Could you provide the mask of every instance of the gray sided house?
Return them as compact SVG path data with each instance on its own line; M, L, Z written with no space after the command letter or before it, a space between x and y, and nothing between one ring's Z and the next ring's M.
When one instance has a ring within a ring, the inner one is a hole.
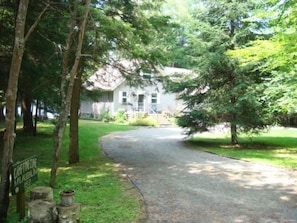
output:
M84 87L88 90L98 90L101 92L96 100L85 100L81 101L80 113L82 117L87 117L100 118L105 113L109 113L110 115L114 115L120 111L125 111L131 115L139 113L152 114L164 114L164 113L173 115L183 109L183 103L177 99L177 95L174 93L166 93L163 84L160 82L151 83L141 87L134 87L129 85L119 70L110 66L105 66L92 75L84 84ZM169 76L178 73L190 74L190 70L168 67L166 67L161 70L159 75L164 75ZM156 76L156 74L146 74L142 77L149 76Z

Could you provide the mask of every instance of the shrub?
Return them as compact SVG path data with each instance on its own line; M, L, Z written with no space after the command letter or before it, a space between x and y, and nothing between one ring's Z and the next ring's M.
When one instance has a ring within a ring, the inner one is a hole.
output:
M126 123L128 120L128 116L126 112L127 111L121 110L119 111L118 111L115 118L115 122L120 123Z
M129 124L133 126L156 126L158 125L157 121L150 117L143 115L139 115L138 117L130 121Z
M101 113L101 117L102 121L107 122L112 121L112 115L107 111L102 111Z

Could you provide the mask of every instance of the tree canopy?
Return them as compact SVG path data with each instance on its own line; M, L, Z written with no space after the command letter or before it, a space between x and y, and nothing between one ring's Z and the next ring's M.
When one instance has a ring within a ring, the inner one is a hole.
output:
M190 18L185 28L185 48L187 48L187 57L191 63L191 68L197 73L197 77L192 77L181 83L173 83L169 84L169 90L180 93L180 98L184 100L186 104L186 108L183 115L179 119L179 123L182 127L189 128L188 134L193 134L197 132L206 131L211 127L219 123L226 123L230 126L231 134L231 144L238 144L238 131L256 131L265 127L268 122L266 111L266 103L258 96L262 94L263 88L258 84L263 82L263 77L253 70L249 69L243 69L240 65L237 60L228 55L227 52L246 45L251 41L256 39L259 35L252 31L254 29L260 29L262 23L248 20L253 15L252 12L256 7L255 1L231 1L221 0L219 1L190 1L189 14Z
M58 154L66 123L73 92L74 80L82 77L81 72L85 75L92 73L101 66L113 60L127 59L135 61L140 70L147 67L152 68L163 60L162 49L157 44L158 38L163 35L161 30L169 24L167 18L161 15L159 9L162 1L77 1L62 1L58 0L48 1L27 1L1 1L0 14L1 31L0 42L0 54L1 62L0 71L1 81L0 90L6 94L6 100L1 99L1 105L6 103L6 126L5 138L9 139L3 151L0 198L1 206L1 218L5 217L8 203L9 175L10 165L13 159L13 140L15 136L15 112L15 105L21 103L24 123L24 132L30 132L34 130L32 120L32 102L36 105L42 105L44 109L50 108L61 112L54 133L54 161L58 161ZM20 14L16 11L19 7L27 13L26 19L21 17L23 31L19 37L13 32L18 23L14 19ZM11 61L15 35L16 37L16 45L23 48L17 64L7 62ZM139 82L138 74L127 73L126 78L133 82ZM13 78L13 84L19 83L13 89L11 84L7 87L8 79ZM79 100L79 95L73 98ZM52 186L55 179L51 179ZM18 45L18 40L23 41ZM9 75L10 71L15 76ZM53 167L57 164L53 162Z
M239 59L242 67L253 67L257 69L259 73L267 73L271 74L265 79L265 90L264 95L269 104L270 111L277 117L277 114L295 115L297 113L296 100L296 84L297 78L296 73L297 69L296 64L297 56L296 58L297 47L296 43L297 37L297 18L296 14L297 10L297 5L296 1L270 1L270 6L267 11L260 14L256 14L259 18L268 20L266 30L262 30L262 32L269 32L271 38L267 39L263 39L259 38L245 47L239 48L229 54Z
M9 129L6 136L12 140L15 136L15 119L13 110L16 104L22 106L23 132L30 134L34 131L32 112L32 104L45 111L50 110L56 112L63 111L65 103L72 104L74 114L78 112L81 82L99 68L107 64L121 64L116 62L122 60L132 61L137 68L134 73L123 70L123 74L132 85L139 85L141 80L139 74L141 70L154 70L158 64L192 69L194 74L190 76L180 75L166 82L169 91L178 93L185 104L185 108L178 120L179 125L189 130L188 134L205 131L219 123L224 123L230 127L232 144L237 144L240 132L258 131L271 124L280 123L286 118L297 117L297 64L297 2L293 0L271 0L267 1L255 0L179 0L157 1L145 0L113 1L109 0L87 1L67 1L57 0L45 1L35 0L9 1L0 1L0 122L4 116L3 108L5 104L7 111L5 128ZM18 45L14 43L18 22L18 7L25 2L27 14L21 35L22 43ZM5 146L1 178L8 176L9 164L12 159L13 143ZM22 58L17 64L11 62L18 46L24 46L21 50ZM3 191L8 187L2 179L1 198L7 198ZM56 126L63 128L69 112L65 108L63 123ZM16 85L14 88L8 81L13 77ZM86 14L87 5L91 6Z

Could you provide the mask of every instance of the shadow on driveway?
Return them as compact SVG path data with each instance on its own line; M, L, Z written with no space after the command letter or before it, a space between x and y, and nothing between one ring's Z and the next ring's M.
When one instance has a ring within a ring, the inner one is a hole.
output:
M185 146L184 137L179 128L144 128L136 130L116 133L106 136L101 139L102 148L108 156L121 165L133 183L140 191L144 198L147 207L148 217L147 222L197 222L201 223L218 222L254 222L268 223L277 222L297 222L297 203L296 172L271 166L231 159L200 151L190 149Z

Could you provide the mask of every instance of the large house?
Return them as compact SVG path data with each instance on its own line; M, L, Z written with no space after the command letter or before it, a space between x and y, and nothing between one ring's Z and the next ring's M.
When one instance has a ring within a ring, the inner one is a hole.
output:
M125 111L129 114L142 112L148 114L158 114L162 113L173 114L183 109L183 103L177 99L177 95L174 93L166 93L163 85L161 81L155 82L153 81L149 84L140 87L130 86L127 80L124 78L119 69L107 65L96 72L84 83L84 87L89 90L97 90L101 92L96 100L85 100L81 102L80 112L81 116L86 116L98 118L104 113L108 113L114 115L119 111ZM164 67L160 71L158 75L167 76L171 76L177 73L182 74L189 74L192 72L185 69L168 67ZM154 77L158 74L142 74L143 78Z

